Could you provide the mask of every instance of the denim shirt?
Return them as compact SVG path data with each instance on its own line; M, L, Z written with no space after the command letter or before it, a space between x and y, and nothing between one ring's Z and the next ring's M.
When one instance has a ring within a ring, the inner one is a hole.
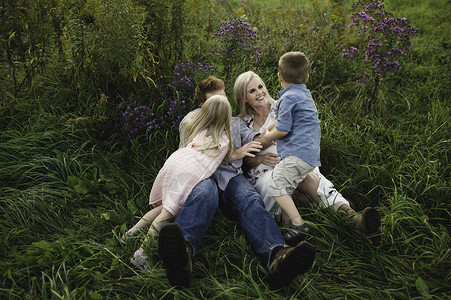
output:
M221 163L215 172L214 171L213 177L217 180L218 186L223 192L228 184L230 179L238 175L243 173L242 169L243 159L240 159L225 163ZM244 145L252 141L259 133L248 127L246 123L242 119L237 117L232 117L232 136L234 141L233 150L239 149Z
M281 131L290 132L285 136L277 141L277 150L281 159L288 156L295 156L303 160L312 166L316 167L321 165L320 160L320 141L321 137L320 126L317 109L310 92L304 84L293 84L278 93L279 99L276 105L276 111L277 121L276 128Z

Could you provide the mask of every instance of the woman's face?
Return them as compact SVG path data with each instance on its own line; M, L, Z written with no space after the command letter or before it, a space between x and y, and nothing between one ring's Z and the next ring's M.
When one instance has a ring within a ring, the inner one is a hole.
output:
M257 77L254 77L249 81L247 85L245 98L245 102L249 103L250 106L254 108L263 107L267 105L267 102L265 98L267 94L267 91L261 79Z

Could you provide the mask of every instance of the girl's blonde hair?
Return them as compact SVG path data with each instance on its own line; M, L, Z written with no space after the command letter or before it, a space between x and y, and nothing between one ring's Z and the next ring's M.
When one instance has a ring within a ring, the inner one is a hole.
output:
M232 109L226 97L220 95L216 95L209 98L202 106L199 112L195 115L193 119L189 120L183 128L182 137L182 141L184 141L184 146L192 142L195 136L206 129L207 131L206 136L210 136L212 139L212 143L206 144L197 150L203 153L207 150L217 148L220 146L220 139L223 132L225 132L230 141L226 158L229 158L233 149L233 140L231 131Z
M254 78L260 79L263 85L266 89L266 86L261 78L257 74L252 71L247 71L247 72L240 74L236 80L234 86L234 96L239 105L240 110L239 117L243 118L243 117L252 113L253 109L245 100L247 92L247 86L250 81ZM269 95L269 91L266 95L265 99L269 104L273 105L276 101Z

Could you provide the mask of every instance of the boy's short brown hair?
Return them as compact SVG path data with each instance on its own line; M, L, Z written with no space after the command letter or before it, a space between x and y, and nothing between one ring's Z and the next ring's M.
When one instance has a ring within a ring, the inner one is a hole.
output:
M209 76L209 77L199 82L195 89L195 94L198 104L203 104L206 100L206 93L221 90L225 90L225 85L223 81L213 76Z
M282 77L284 81L290 84L298 84L305 83L308 75L310 67L308 59L303 52L288 52L281 56L278 63L278 71Z

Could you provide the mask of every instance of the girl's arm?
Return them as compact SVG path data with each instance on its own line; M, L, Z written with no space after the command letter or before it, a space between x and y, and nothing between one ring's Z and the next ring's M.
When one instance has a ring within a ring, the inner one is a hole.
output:
M232 154L228 160L224 160L224 162L228 162L245 158L246 157L255 157L255 153L254 155L253 152L260 152L260 151L262 147L261 143L257 141L251 141L240 148L232 152Z

